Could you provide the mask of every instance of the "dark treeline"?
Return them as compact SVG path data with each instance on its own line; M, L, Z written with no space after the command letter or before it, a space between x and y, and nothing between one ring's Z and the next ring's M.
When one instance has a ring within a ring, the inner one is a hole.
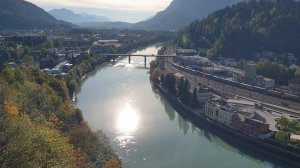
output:
M195 21L186 28L179 32L175 43L181 47L192 48L209 48L208 54L210 58L214 58L219 55L226 57L240 58L253 59L254 53L264 50L268 50L279 53L285 52L289 52L299 56L300 54L300 45L299 41L300 37L300 2L292 0L252 0L245 2L241 2L237 4L218 11L208 16L207 18L200 21Z

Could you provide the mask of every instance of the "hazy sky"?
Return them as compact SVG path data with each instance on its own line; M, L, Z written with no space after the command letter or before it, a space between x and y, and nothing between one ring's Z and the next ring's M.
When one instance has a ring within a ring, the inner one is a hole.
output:
M124 10L143 11L156 11L156 12L161 10L165 8L170 4L171 0L61 0L57 1L53 0L29 0L27 1L32 2L38 5L47 6L45 5L54 6L60 5L63 6L76 7L95 8L99 8L118 9Z
M74 10L76 12L85 12L97 14L101 14L106 16L112 18L112 20L119 20L123 21L134 22L145 19L147 17L149 17L160 11L164 9L169 5L172 0L26 0L33 3L45 9L45 10L49 10L55 8L66 8ZM115 14L114 12L120 13L121 10L123 12L123 16L120 14ZM106 11L112 11L111 13Z

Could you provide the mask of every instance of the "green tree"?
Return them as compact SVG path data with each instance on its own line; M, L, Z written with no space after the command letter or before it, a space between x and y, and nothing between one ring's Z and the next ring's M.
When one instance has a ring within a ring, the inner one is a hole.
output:
M191 95L189 89L190 89L190 85L188 80L183 78L181 78L178 83L177 86L178 90L178 94L180 99L184 104L188 105L190 101Z
M151 74L150 77L152 81L157 82L159 81L160 74L160 70L156 68L155 68Z
M0 119L2 125L0 129L1 144L0 157L0 163L1 167L18 167L22 168L31 167L62 167L71 168L75 166L74 163L76 159L73 154L73 147L69 144L67 139L58 132L49 128L45 125L33 124L28 117L24 116L12 115L14 116L3 114L3 112Z
M284 132L282 131L278 131L280 132L276 132L275 136L275 140L276 138L277 140L285 143L289 142L290 136L289 138L289 133Z
M193 91L192 101L194 105L197 105L198 103L198 92L197 94L198 89L196 88L194 88Z
M33 57L28 55L27 55L23 57L23 59L25 62L29 62L33 61Z
M298 68L295 72L295 77L298 79L300 79L300 68Z

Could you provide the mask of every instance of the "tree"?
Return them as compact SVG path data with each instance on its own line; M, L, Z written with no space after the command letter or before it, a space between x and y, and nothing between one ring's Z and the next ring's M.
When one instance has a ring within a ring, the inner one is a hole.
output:
M178 94L180 99L182 102L183 103L186 105L188 105L189 104L191 95L189 89L190 89L190 85L188 80L183 78L181 78L178 83L177 86L178 90Z
M168 91L172 94L176 94L177 93L176 90L176 79L174 75L175 74L169 73L164 77L164 80L162 80L166 82L163 82Z
M25 62L29 62L33 61L33 57L28 55L27 55L23 57L23 59Z
M300 79L300 68L298 68L295 72L295 77L298 79Z
M150 74L152 74L155 69L156 69L158 65L158 61L156 60L154 60L150 62Z
M279 122L281 128L286 129L288 129L289 120L285 117L281 117L278 122Z
M289 141L290 137L289 138L289 133L284 132L282 131L278 131L280 132L276 132L275 136L275 140L276 139L282 142L287 143Z
M152 81L157 82L159 81L160 73L159 69L155 68L151 74L150 78Z
M197 94L198 89L196 88L194 88L193 91L193 96L192 100L194 105L197 105L198 103L198 92Z
M121 164L120 160L116 158L114 158L106 162L105 161L105 165L104 168L121 168L122 167Z
M12 115L4 115L2 114L0 119L2 127L0 129L1 142L0 159L0 167L63 167L70 168L75 167L75 158L73 154L73 147L69 144L67 139L62 136L58 131L53 130L49 128L45 125L37 124L32 123L29 118L25 116Z

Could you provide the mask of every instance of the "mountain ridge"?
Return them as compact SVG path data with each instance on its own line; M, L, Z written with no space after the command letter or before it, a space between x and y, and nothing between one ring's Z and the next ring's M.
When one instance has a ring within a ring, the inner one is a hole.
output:
M208 48L208 56L212 58L221 55L225 57L249 59L253 59L256 52L260 52L264 50L268 50L278 53L292 53L299 57L300 53L300 45L299 41L300 37L300 2L296 0L253 0L246 2L241 2L229 8L225 8L217 11L211 14L206 18L200 21L195 21L185 28L180 31L175 41L176 45L186 48Z
M54 17L59 20L61 20L75 24L83 22L106 22L110 21L109 18L104 17L102 16L85 13L76 13L73 11L69 9L63 8L59 9L53 9L47 12Z
M3 30L9 29L13 30L24 29L32 29L65 28L69 28L73 27L73 25L69 23L62 21L57 20L45 11L39 7L29 2L22 0L0 0L0 21L1 19L0 25L0 29Z
M207 16L211 13L219 9L221 9L234 4L243 0L221 0L223 1L217 0L174 0L166 9L162 11L157 13L154 17L148 20L137 23L133 26L136 28L148 29L157 30L172 30L170 31L178 30L186 26L192 22L196 20L202 19Z

